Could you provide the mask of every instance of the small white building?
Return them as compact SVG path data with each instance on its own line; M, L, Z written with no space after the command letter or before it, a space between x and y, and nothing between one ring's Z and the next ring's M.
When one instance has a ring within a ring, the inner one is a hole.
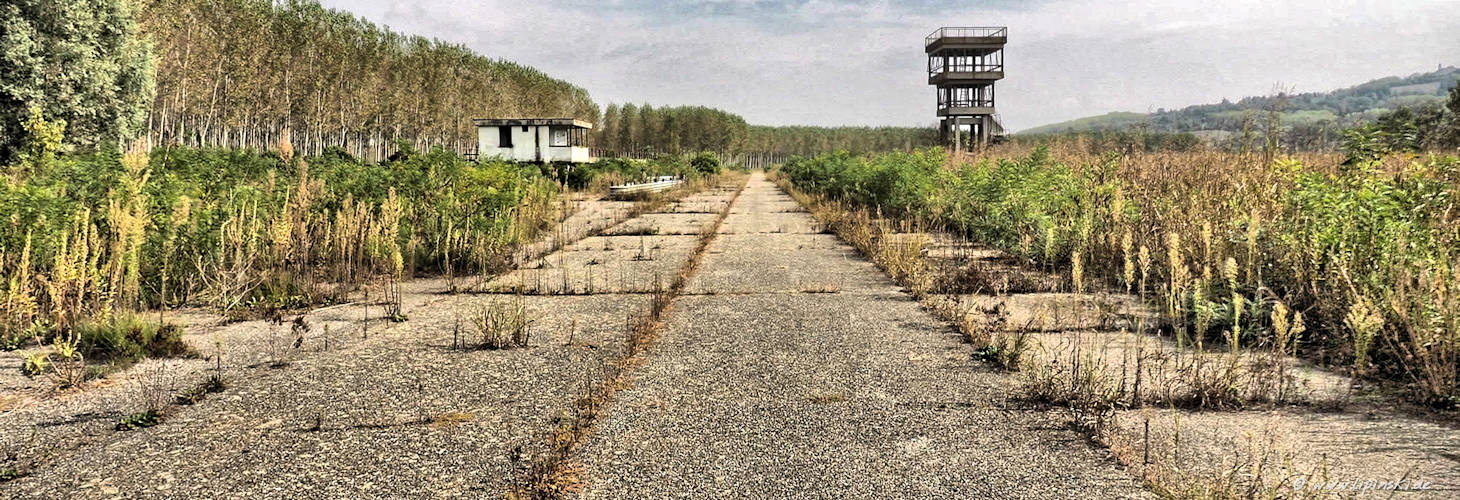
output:
M472 120L479 130L478 157L483 159L490 158L526 162L591 163L588 141L592 123L571 118L521 118L517 119L478 119Z

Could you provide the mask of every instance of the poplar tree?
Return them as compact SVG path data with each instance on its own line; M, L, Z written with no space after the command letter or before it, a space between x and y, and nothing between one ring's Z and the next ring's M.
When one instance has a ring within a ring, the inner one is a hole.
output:
M37 109L49 122L64 123L64 144L69 147L93 148L127 139L140 133L152 94L152 66L150 46L138 35L129 0L6 0L0 7L0 164L8 164L26 139L22 124Z

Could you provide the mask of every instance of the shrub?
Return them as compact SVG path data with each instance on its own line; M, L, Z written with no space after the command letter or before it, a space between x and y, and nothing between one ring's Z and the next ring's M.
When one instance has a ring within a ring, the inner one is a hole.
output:
M155 426L162 422L162 415L160 411L154 410L145 411L125 416L115 426L115 430L120 431L125 431Z
M781 168L798 188L814 193L844 199L877 208L890 215L931 215L938 209L934 195L941 172L940 166L946 158L940 148L910 153L891 153L883 155L859 157L845 152L829 153L810 158L794 158Z
M703 152L694 156L690 161L690 166L699 173L705 175L711 175L720 173L721 169L721 163L718 156L712 153L707 152Z
M133 315L121 315L110 319L82 324L77 329L79 350L90 360L111 362L115 364L129 364L144 358L166 358L190 356L195 354L182 339L182 328L172 324L158 324L142 320Z
M479 339L475 347L479 349L492 350L527 347L530 336L530 326L533 321L527 316L525 307L520 303L510 305L498 303L478 308L472 318L472 325L477 331Z

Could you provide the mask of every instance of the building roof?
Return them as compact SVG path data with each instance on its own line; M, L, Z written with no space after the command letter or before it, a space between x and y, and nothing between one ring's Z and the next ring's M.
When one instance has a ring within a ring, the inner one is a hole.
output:
M477 126L564 126L589 129L593 128L593 124L589 122L572 118L487 118L483 119L473 119L473 123Z

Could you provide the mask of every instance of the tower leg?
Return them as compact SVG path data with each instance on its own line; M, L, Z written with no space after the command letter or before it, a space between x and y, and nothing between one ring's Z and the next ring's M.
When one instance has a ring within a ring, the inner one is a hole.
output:
M979 143L980 147L985 147L990 143L991 137L991 116L987 115L981 115L979 118L980 125L979 136Z
M956 150L961 151L963 146L963 137L961 120L957 118L954 118L954 134L953 149Z

